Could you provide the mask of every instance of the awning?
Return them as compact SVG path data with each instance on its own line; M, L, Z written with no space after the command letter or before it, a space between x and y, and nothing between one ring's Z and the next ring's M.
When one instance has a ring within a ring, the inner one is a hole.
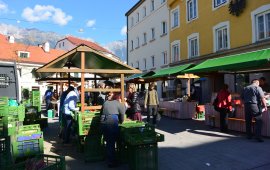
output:
M183 71L191 67L194 64L187 64L183 65L177 66L161 69L154 72L156 73L151 76L143 77L146 79L162 78L167 77L173 75L181 74L182 72Z
M268 64L269 66L270 52L270 48L266 49L255 51L244 53L233 55L217 58L207 60L191 68L184 71L186 73L199 73L224 71L224 72L228 71L229 72L235 72L254 69L259 69L268 67L269 70Z
M141 81L139 80L143 81L143 78L149 76L153 75L154 74L156 73L152 71L148 71L150 72L141 73L132 75L126 78L125 81L131 82L132 80L132 82L135 81L133 82L139 81Z

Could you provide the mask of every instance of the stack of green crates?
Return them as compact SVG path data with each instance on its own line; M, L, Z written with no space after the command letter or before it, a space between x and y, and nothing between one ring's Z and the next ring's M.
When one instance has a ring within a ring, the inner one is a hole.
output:
M41 130L40 131L40 126L37 124L33 124L35 125L26 125L19 127L18 132L14 135L12 137L12 152L13 160L17 162L19 160L23 160L26 158L40 154L42 154L44 150L43 143L44 139L43 138L43 134Z
M42 111L41 110L41 104L40 91L35 91L34 89L31 93L31 96L32 106L37 106L38 108L38 112Z
M100 112L89 112L81 113L82 112L78 113L76 117L78 130L78 135L80 136L84 136L90 134L99 134L100 132L99 133L100 127L99 129L100 116Z
M141 125L143 124L137 125L137 126L131 123L129 124L124 124L119 127L121 127L120 134L120 141L122 146L117 146L119 147L119 151L120 159L125 158L123 162L127 161L129 165L130 169L135 170L145 169L149 169L153 170L158 169L158 154L157 143L163 141L164 141L164 135L160 134L156 132L154 127L149 125Z

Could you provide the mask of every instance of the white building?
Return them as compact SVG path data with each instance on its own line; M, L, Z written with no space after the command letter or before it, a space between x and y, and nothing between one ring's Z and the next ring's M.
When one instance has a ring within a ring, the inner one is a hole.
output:
M126 13L127 21L127 63L131 66L139 69L144 72L155 71L168 66L169 62L170 51L169 34L169 11L167 7L166 0L141 0L136 4ZM160 97L161 95L161 82L158 82L157 89Z

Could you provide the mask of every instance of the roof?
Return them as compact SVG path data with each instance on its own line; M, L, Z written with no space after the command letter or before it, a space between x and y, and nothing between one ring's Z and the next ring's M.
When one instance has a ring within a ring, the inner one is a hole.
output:
M182 74L183 71L191 67L192 66L194 65L192 64L186 64L178 66L177 66L161 69L154 72L156 73L150 76L144 77L147 79L148 79L151 78L149 79L158 78L167 77L171 75Z
M86 73L95 74L104 78L119 77L120 74L132 74L141 73L141 71L136 69L121 62L113 59L100 52L93 49L87 46L82 44L64 54L56 59L37 69L37 73L38 73L40 78L45 78L50 76L55 73L60 72ZM81 62L86 63L83 65L84 69L82 68Z
M265 70L269 70L270 50L270 48L266 49L260 50L250 52L237 54L235 55L231 55L223 57L211 59L209 59L197 65L196 66L186 70L183 72L192 73L197 73L216 72L222 71L233 72L240 72L249 71L249 73L252 69L254 71L258 70L257 71L264 69Z
M141 5L145 0L140 0L127 12L126 12L125 16L128 16L129 15Z
M65 51L61 50L52 49L51 48L49 52L45 52L43 48L42 47L34 46L27 45L19 43L10 43L8 42L8 38L4 35L0 34L0 60L3 61L12 61L10 62L16 61L22 63L27 63L40 64L42 65L47 63L51 61L61 55L65 53ZM30 52L30 57L28 58L22 58L18 57L17 52L20 51Z
M82 44L89 46L89 47L94 49L95 50L104 52L112 54L111 53L111 52L97 44L93 42L85 40L71 36L67 36L69 37L66 37L66 39L76 46L78 46Z

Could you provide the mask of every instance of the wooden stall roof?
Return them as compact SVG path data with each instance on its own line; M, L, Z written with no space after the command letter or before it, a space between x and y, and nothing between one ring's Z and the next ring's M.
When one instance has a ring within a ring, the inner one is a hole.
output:
M120 77L120 74L134 74L141 73L141 71L110 57L93 49L88 46L82 44L62 55L36 70L39 78L45 78L55 73L66 73L70 72L75 73L91 73L106 78ZM81 54L83 51L85 54L85 68L81 70Z

